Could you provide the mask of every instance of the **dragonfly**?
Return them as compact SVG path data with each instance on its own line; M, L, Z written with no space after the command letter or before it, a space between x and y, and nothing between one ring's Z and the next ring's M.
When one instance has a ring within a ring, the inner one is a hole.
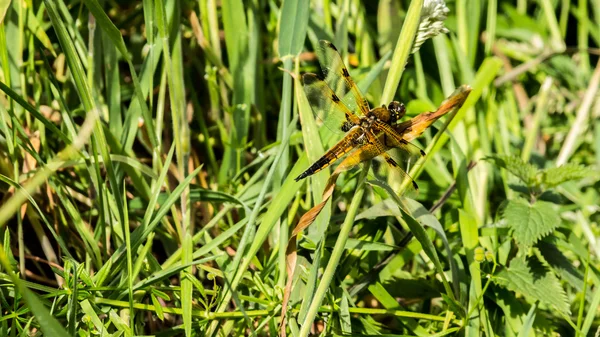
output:
M347 170L363 162L379 157L385 160L391 169L399 173L402 178L410 180L414 189L418 191L418 185L400 165L400 157L410 161L426 155L424 151L409 141L420 135L427 127L444 114L463 103L471 88L465 87L464 94L452 96L445 109L439 109L435 112L423 113L410 120L401 122L406 112L405 105L397 101L371 109L368 102L351 77L336 47L329 41L321 40L316 52L324 77L311 73L303 74L304 91L315 115L327 128L336 133L341 133L345 136L295 179L299 181L328 167L341 158L346 157L338 166L337 170ZM399 150L401 156L397 155Z

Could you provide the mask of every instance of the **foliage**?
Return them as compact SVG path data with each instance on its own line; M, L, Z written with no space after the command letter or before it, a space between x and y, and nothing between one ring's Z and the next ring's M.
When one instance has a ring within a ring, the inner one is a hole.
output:
M517 242L526 246L531 246L542 238L550 233L559 226L561 220L558 214L554 211L552 203L540 201L530 204L522 199L510 200L504 212L504 217L509 225L514 229L514 236Z
M517 178L529 188L532 193L539 194L548 189L554 188L566 182L574 180L579 180L588 177L598 177L597 171L593 168L574 163L570 163L557 167L552 167L545 169L537 169L533 164L523 161L519 156L497 155L486 158L488 160L493 161L496 165L505 169Z
M522 257L517 257L512 260L510 266L500 272L496 276L496 282L506 287L507 289L521 293L533 301L539 301L548 305L552 306L561 313L566 315L570 313L566 295L557 277L537 260L533 259L527 261ZM534 267L528 265L528 262L534 264Z
M598 121L600 70L598 60L600 0L562 1L394 0L388 1L332 0L70 1L0 1L0 336L140 336L342 335L591 336L600 332L599 193L600 125ZM405 102L408 118L435 109L461 84L473 88L462 108L443 117L412 142L427 154L405 168L421 187L418 193L406 192L409 182L377 162L338 175L336 184L327 184L335 165L299 182L293 180L340 138L315 119L303 90L300 73L319 72L315 49L322 38L333 42L372 108L396 100ZM292 235L302 216L324 200L312 226Z

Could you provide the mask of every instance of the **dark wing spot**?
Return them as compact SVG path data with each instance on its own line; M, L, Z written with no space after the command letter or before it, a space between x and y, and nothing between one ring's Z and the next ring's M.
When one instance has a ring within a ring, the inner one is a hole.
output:
M392 145L388 143L388 135L384 133L384 145L386 146L390 146Z
M339 98L335 93L331 95L333 96L331 97L334 102L337 103L341 100Z
M346 77L350 77L350 75L348 71L345 67L342 68L343 76Z
M344 122L341 127L341 130L345 132L349 131L352 128L353 124L349 122Z
M422 155L423 157L427 155L426 154L423 150L420 150L421 157Z
M412 184L416 191L417 190L419 189L417 183L413 180L412 179Z
M386 160L388 163L389 164L394 167L398 167L397 163L392 159L391 158L387 158Z
M337 49L331 42L323 40L323 43L328 47L336 51L337 51Z
M317 75L313 73L305 73L303 76L303 81L305 85L309 85L319 80Z

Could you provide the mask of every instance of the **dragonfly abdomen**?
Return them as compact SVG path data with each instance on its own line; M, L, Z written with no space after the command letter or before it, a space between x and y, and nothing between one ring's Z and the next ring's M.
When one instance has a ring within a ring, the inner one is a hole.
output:
M351 133L352 137L344 138L327 152L320 158L315 162L306 170L294 180L297 181L314 174L322 170L330 165L334 162L352 149L354 145L353 140L356 135L361 129L354 129L357 131Z
M315 162L307 169L297 177L296 176L295 181L298 181L302 179L312 175L318 172L327 167L338 158L334 156L330 157L326 155L324 155Z

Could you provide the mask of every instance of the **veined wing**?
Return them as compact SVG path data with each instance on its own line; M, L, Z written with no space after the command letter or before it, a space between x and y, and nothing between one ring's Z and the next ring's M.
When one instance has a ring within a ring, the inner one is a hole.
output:
M370 110L368 103L351 77L336 47L331 42L324 40L320 40L320 48L317 48L317 55L323 72L325 77L324 81L351 111L360 116L366 115Z
M373 159L379 156L383 158L391 169L399 173L402 179L408 179L411 181L413 189L418 190L418 185L400 165L402 163L395 159L387 152L390 148L383 145L379 137L369 134L369 140L367 144L362 145L348 155L338 166L335 170L342 171L350 169L365 161Z
M359 138L363 132L363 130L359 128L354 128L356 129L351 130L348 134L335 145L330 148L324 155L315 162L307 169L297 177L294 179L297 181L312 175L320 171L329 166L354 148L356 144L355 139Z
M376 122L374 126L374 132L381 143L398 162L407 164L408 165L414 165L419 158L425 156L425 152L417 146L405 140L394 128L387 124L380 122Z
M344 133L348 131L355 125L360 124L360 119L349 110L341 100L337 94L322 80L318 78L316 74L310 73L303 74L304 90L315 115L327 128L336 133Z

